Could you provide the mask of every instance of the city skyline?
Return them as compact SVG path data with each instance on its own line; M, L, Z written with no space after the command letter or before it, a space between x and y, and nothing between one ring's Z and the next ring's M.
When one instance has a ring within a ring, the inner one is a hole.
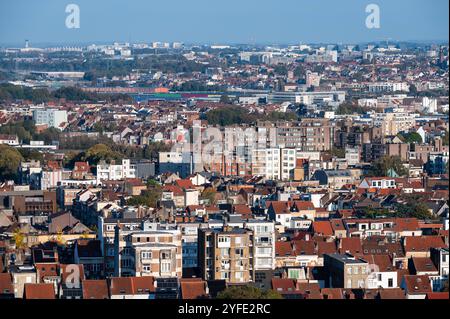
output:
M232 0L225 4L216 4L212 7L206 0L197 0L186 3L176 0L169 3L152 3L136 0L125 7L118 1L98 1L94 4L84 0L59 2L46 0L35 3L8 0L2 5L3 9L0 13L0 39L0 45L21 45L27 39L33 44L82 44L117 41L121 42L178 41L187 43L232 44L244 43L251 44L337 43L357 43L381 41L422 42L448 42L448 0L434 0L433 6L423 0L373 1L353 0L339 4L326 0L315 3L300 1L286 0L280 5L268 0L256 2L252 0L242 3ZM64 23L69 13L65 12L66 6L72 3L77 4L80 9L80 29L68 29ZM370 29L366 27L366 19L371 14L366 12L366 7L371 4L377 4L380 9L380 28Z

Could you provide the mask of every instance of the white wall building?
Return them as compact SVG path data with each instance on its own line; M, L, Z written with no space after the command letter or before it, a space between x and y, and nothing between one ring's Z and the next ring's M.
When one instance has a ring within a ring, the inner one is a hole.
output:
M129 159L123 159L121 164L107 164L104 162L99 163L97 166L97 184L101 184L101 180L119 180L127 178L136 178L136 166L131 164Z
M67 118L67 112L63 110L51 109L35 109L37 110L33 110L33 119L37 125L40 125L45 124L49 127L52 127L59 128L62 123L67 123L68 119Z

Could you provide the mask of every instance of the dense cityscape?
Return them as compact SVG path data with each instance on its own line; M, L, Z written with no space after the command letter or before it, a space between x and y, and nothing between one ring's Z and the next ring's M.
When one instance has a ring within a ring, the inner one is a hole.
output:
M27 39L20 47L0 47L0 299L448 299L449 244L449 43L382 41L353 44L302 44L290 45L224 44L191 44L179 42L119 43L70 46L36 46Z

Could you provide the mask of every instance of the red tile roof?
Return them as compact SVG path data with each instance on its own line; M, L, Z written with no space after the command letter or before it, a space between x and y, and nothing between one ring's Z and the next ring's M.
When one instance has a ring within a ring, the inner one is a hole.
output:
M430 292L432 293L427 293L426 298L427 299L436 299L445 300L449 300L449 292Z
M294 256L295 254L295 253L290 242L278 241L276 242L275 243L275 252L277 257Z
M272 278L272 282L271 280L273 290L282 293L288 293L295 292L296 288L296 283L294 279L286 279L276 278Z
M0 273L0 295L5 294L12 294L14 293L14 289L11 276L9 273Z
M112 277L110 283L110 291L111 295L127 295L144 294L148 294L155 291L154 281L154 277Z
M182 299L201 299L206 297L207 296L206 289L206 282L200 279L180 279L180 281L181 295Z
M424 257L413 257L411 260L415 271L417 272L438 273L438 270L431 259L432 258Z
M379 294L379 298L383 300L392 299L406 299L405 292L400 288L392 288L390 289L380 289Z
M408 252L415 252L413 251L426 252L433 248L442 248L446 246L441 236L421 236L419 237L405 237L403 242L405 251Z
M331 226L331 225L330 221L317 221L313 222L313 227L314 233L319 234L325 236L332 236L333 234L333 229Z
M175 183L176 185L184 189L191 189L195 187L190 179L178 179L180 180L176 180Z
M106 280L84 280L82 283L83 299L109 299L108 287L107 282Z
M24 287L24 299L55 299L55 289L53 284L49 283L41 283L37 284L25 284Z
M407 293L410 294L424 294L432 292L432 290L430 280L428 276L404 275L404 280L406 285Z
M352 237L348 238L341 238L340 241L340 245L339 252L342 254L348 252L352 254L360 254L363 252L361 240L359 237Z
M379 268L377 268L377 273L378 271L383 272L389 272L394 271L396 270L392 263L392 261L389 255L366 255L362 258L365 260L371 265L375 265Z

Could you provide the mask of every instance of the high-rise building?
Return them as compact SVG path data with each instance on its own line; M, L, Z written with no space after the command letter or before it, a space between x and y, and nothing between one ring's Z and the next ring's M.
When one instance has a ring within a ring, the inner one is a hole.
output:
M33 110L33 121L34 119L36 125L46 125L49 127L60 128L61 124L63 123L67 123L68 119L67 118L67 112L63 110L51 109L37 109Z
M233 284L254 282L255 277L254 270L254 247L253 230L238 228L233 228L229 226L225 226L221 229L199 229L198 242L198 265L201 271L202 278L205 280L224 280L228 283Z

